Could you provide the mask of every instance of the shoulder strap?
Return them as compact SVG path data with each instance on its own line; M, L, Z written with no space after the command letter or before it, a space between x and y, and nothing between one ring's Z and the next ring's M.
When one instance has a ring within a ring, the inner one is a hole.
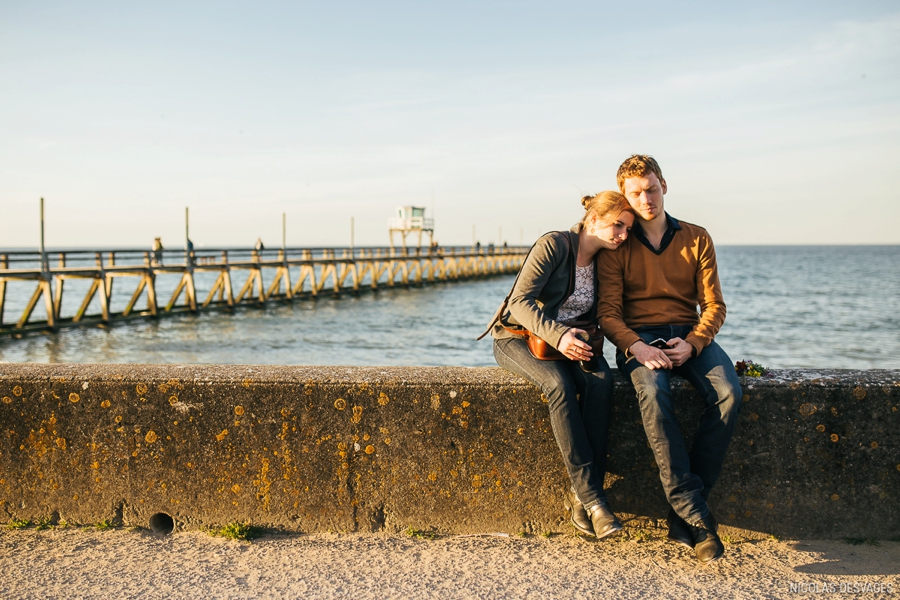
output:
M514 290L520 276L529 256L536 246L536 241L529 250L522 262L522 266L519 271L509 292L491 319L486 330L475 339L478 341L485 337L491 330L500 318L506 309L510 298ZM562 233L567 246L567 252L570 248L570 244L568 232L548 232L539 237L543 237L551 233Z

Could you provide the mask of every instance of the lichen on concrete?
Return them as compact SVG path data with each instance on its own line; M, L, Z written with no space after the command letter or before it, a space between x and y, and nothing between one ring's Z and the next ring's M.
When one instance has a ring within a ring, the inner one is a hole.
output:
M303 531L437 530L446 532L523 531L536 533L564 528L561 494L567 481L540 393L528 383L498 368L221 366L211 365L65 365L1 364L0 375L0 505L8 518L37 518L56 513L71 523L89 523L119 517L123 523L144 526L155 512L171 514L182 528L239 522ZM891 538L900 535L897 500L900 489L900 371L782 370L770 378L744 378L745 401L737 431L711 502L722 524L786 536ZM630 384L616 375L607 488L615 511L662 519L666 506ZM686 381L673 385L685 433L691 435L697 424L701 403Z

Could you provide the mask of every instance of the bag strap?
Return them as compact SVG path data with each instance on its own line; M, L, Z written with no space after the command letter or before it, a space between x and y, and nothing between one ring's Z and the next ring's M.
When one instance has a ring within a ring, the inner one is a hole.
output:
M536 246L536 242L529 250L509 292L491 319L486 330L475 339L478 341L485 337L491 330L500 318L506 309L509 301L528 258ZM558 232L562 234L567 246L567 252L571 252L571 243L569 239L568 231ZM551 233L557 233L557 232L548 232L539 237L543 237ZM509 327L506 331L514 332Z

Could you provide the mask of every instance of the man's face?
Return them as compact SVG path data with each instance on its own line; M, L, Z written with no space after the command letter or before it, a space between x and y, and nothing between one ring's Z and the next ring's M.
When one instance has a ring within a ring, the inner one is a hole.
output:
M629 178L624 180L624 194L629 203L641 219L651 221L664 214L664 195L667 190L665 180L660 181L654 173L649 173L643 176Z

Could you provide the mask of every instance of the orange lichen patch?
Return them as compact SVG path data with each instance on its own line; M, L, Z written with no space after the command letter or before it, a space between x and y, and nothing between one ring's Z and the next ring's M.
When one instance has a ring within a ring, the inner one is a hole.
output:
M60 437L55 440L56 445L61 449L65 450L67 445L65 439Z
M217 442L218 441L222 441L228 434L228 430L224 429L221 433L216 435Z
M384 406L390 401L390 398L383 392L382 391L379 395L378 400L379 405Z
M157 386L158 391L165 393L168 391L169 386L163 383Z
M118 416L116 416L114 420L116 423L120 423L122 421L123 417L120 415Z
M363 411L363 407L359 406L354 406L352 409L353 414L350 420L354 423L360 423Z
M830 496L830 498L832 501L836 501L840 499L840 497L839 495L835 493Z
M14 396L18 397L22 395L23 391L21 387L22 386L17 385L15 387L14 385L12 392Z
M111 401L109 400L106 400L102 401L100 406L103 408L109 408L111 405Z
M524 435L525 431L526 430L522 427L521 427L517 429L517 433L520 435Z
M463 410L460 406L455 406L451 408L451 413L455 415L462 414Z
M171 406L174 406L179 403L179 399L177 396L173 395L169 397L168 401Z
M252 379L247 378L247 379L242 380L241 385L245 388L249 389L253 383Z
M756 413L752 413L752 411L749 415L749 418L753 421L758 421L759 417L760 416Z
M542 393L541 396L541 400L543 403L547 403L549 402L546 396Z
M390 445L392 440L391 439L390 437L387 437L383 440L386 445Z
M231 489L233 493L237 494L238 493L242 490L241 489L240 485L236 484L231 488Z
M472 481L472 487L477 488L481 487L482 483L482 479L480 475L477 474L473 476Z
M817 431L821 433L824 433L826 429L827 428L823 425L825 424L819 424L816 428Z
M368 433L364 433L362 438L364 441L368 441L370 439L370 435Z
M234 413L239 416L243 415L244 413L244 408L239 405L234 408Z
M817 410L816 406L811 403L804 403L799 407L799 411L802 415L807 416L814 414Z
M436 481L437 477L437 473L435 472L430 472L427 477L427 479L433 482Z
M375 449L373 445L367 445L365 448L365 452L366 454L370 454L374 453Z
M470 403L466 401L463 401L461 404L462 408L466 408L470 406Z
M94 461L91 465L91 468L97 470L95 469L99 469L99 465L100 466L98 461Z
M80 397L78 393L73 392L68 395L69 402L76 403L80 401Z
M135 390L138 395L141 396L145 395L148 391L149 389L146 383L140 382L142 383L138 383L135 387Z
M283 418L288 418L286 417L290 416L290 411L289 409L285 407L280 412L280 413Z
M874 441L872 443L871 441L870 447L873 449L877 449L879 446L878 442Z
M839 441L839 437L837 434L833 433L834 434L831 434L830 438L832 442L837 442Z
M344 410L346 407L346 401L342 398L337 398L334 402L334 407L338 410Z
M866 389L860 386L853 389L853 395L857 400L861 400L865 398L867 394Z
M145 441L148 443L154 443L158 438L157 434L152 430L150 430L145 436Z
M389 433L389 431L388 429L384 427L380 427L379 429L380 433L385 434L385 435Z
M748 510L744 512L745 517L750 517L752 515L752 511Z
M6 404L10 404L12 401L12 400L10 397L6 396L3 397L2 398L2 402Z

